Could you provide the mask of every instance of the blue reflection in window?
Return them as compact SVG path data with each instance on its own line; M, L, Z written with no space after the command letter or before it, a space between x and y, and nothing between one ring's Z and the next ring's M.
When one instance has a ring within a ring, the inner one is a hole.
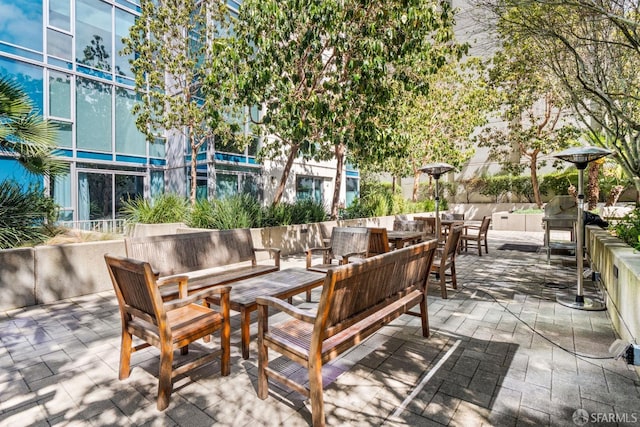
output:
M0 57L0 75L9 76L14 81L18 83L31 99L33 103L33 107L41 114L43 113L43 71L41 67L21 62Z
M43 0L0 0L0 29L0 40L13 44L40 52L43 52Z

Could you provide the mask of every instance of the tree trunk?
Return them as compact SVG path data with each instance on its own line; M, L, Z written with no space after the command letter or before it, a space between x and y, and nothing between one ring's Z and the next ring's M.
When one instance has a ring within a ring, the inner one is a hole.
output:
M191 149L191 170L190 177L191 175L190 196L189 198L191 206L195 206L196 202L197 176L197 157L198 145L194 142L195 137L193 133L191 126L189 132L189 141Z
M342 178L345 152L345 148L344 144L337 144L335 147L335 155L337 163L336 168L335 183L331 209L331 220L338 220L338 208L340 199L340 193Z
M414 173L414 177L412 195L412 199L413 203L418 201L418 197L420 178L422 173L419 171L415 172Z
M299 150L299 144L295 144L291 146L291 150L287 158L287 161L284 167L279 185L274 196L273 203L274 206L280 203L292 166L295 159Z
M599 173L603 162L598 161L589 162L588 171L587 194L587 209L591 210L596 209L599 198L599 185L598 181Z
M530 162L531 178L532 185L534 197L534 201L539 209L543 206L542 201L540 193L538 178L537 173L537 156L533 155Z

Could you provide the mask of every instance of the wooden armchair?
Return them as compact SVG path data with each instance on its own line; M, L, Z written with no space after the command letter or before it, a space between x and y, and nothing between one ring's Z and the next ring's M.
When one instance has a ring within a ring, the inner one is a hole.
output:
M187 278L183 276L176 276L170 279L157 281L149 263L124 257L112 256L106 254L105 258L119 305L122 325L119 379L129 378L131 353L152 345L160 349L159 381L157 403L158 410L164 410L169 405L173 378L185 372L210 362L219 356L221 360L221 375L229 375L230 347L229 298L230 287L215 287L187 297ZM174 349L180 349L183 355L188 353L188 344L200 338L206 337L219 330L221 331L221 348L182 365L173 367ZM164 304L158 288L169 283L178 284L180 298ZM193 302L213 294L220 294L221 307L219 312ZM145 342L136 346L132 345L132 336L138 337Z
M306 252L306 266L307 270L316 271L326 273L329 268L337 265L341 265L349 263L349 258L353 257L366 258L368 255L369 241L371 232L369 228L363 227L334 227L332 230L331 239L328 246L320 248L309 248ZM316 253L321 253L323 258L321 264L313 264L312 256ZM311 291L307 291L307 301L311 300Z
M488 244L487 235L491 220L491 216L484 216L480 225L465 225L464 232L461 236L461 246L466 252L470 243L477 247L479 256L482 256L482 247L484 244L485 253L488 253Z
M431 273L435 274L439 281L441 289L441 295L443 299L447 299L446 282L446 273L448 269L450 271L452 287L457 290L457 283L455 265L455 259L460 238L462 233L463 226L453 226L447 237L443 248L439 248L434 259L431 269Z

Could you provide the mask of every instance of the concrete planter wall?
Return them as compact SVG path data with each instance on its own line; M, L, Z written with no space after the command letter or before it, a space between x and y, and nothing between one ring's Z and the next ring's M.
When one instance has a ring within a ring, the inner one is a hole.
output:
M640 253L629 246L621 240L613 236L607 231L595 226L586 226L585 241L592 269L600 273L605 295L607 308L614 327L623 340L634 341L640 338Z
M1 250L0 255L0 310L6 310L38 304L54 302L58 300L112 289L112 284L105 266L104 254L125 255L124 240L103 241L45 246L23 249Z

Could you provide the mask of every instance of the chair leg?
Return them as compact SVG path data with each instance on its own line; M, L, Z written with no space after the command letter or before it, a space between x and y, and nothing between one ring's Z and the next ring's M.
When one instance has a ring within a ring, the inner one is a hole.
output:
M121 339L121 347L120 364L119 379L123 380L129 377L130 373L130 361L132 349L132 335L123 329Z
M488 254L488 243L487 238L485 235L484 241L485 249L485 253Z
M308 290L306 292L306 300L307 302L311 302L311 292L312 291Z
M457 282L455 266L455 262L452 262L451 265L450 269L451 271L451 275L452 287L455 289L457 289Z
M478 252L479 256L482 256L482 243L480 238L478 238L477 243L478 248Z
M442 273L439 273L440 278L441 296L443 299L447 299L446 280L446 275L444 271L440 272Z
M168 407L172 390L172 376L173 350L170 344L162 343L161 348L158 392L157 405L157 409L161 411Z
M266 317L268 314L268 309L263 306L258 306L258 338L257 342L258 348L258 397L263 400L268 397L268 379L266 371L268 364L268 349L264 342L264 334L265 330L268 326L268 321Z
M423 296L423 297L419 305L420 305L420 313L422 324L422 331L423 337L428 338L430 335L429 325L428 314L426 303L426 297Z
M221 356L221 376L228 376L230 373L230 309L229 307L228 294L221 299L221 309L224 318L224 322L220 332L221 346L222 351Z
M311 403L312 423L314 427L325 427L325 420L323 400L323 390L322 371L321 373L322 366L321 362L316 360L310 360L308 371L309 373L309 395ZM315 357L312 354L311 357Z

